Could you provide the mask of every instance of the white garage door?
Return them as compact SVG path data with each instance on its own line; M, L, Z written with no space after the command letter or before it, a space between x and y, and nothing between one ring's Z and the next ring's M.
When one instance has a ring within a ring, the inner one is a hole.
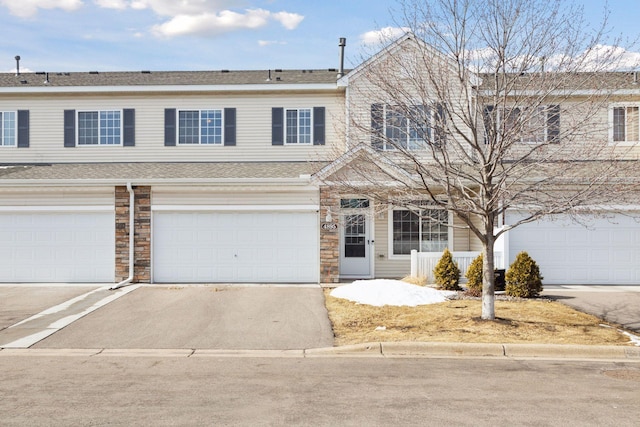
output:
M50 282L70 283L74 282L101 283L113 283L115 271L115 239L114 212L86 212L80 213L58 212L28 212L0 213L0 257L2 264L0 271L0 282L20 283L31 282L37 283Z
M317 212L155 212L153 218L153 264L154 282L198 283L217 282L262 283L278 283L317 282L319 274L318 223Z
M526 250L539 265L546 284L607 284L640 285L640 219L620 215L613 218L598 218L590 220L587 227L565 220L544 220L520 226L509 232L509 258L511 263L519 251Z

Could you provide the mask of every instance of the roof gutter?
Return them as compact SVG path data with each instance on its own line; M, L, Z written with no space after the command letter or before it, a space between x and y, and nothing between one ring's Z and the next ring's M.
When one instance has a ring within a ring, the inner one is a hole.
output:
M231 185L229 184L242 185L250 184L254 186L301 185L299 186L309 185L312 180L311 174L305 174L295 178L186 178L158 178L142 179L136 180L137 185L184 185L188 186L197 185ZM61 185L74 186L84 186L91 185L98 186L107 185L111 186L122 185L122 180L114 179L90 179L86 178L70 179L4 179L0 176L0 187L13 186L31 186L35 185L46 186L57 186ZM270 180L265 183L265 179Z
M135 262L134 256L135 244L135 225L134 221L135 217L135 194L132 188L131 182L127 182L126 187L129 194L129 265L129 275L126 279L111 287L110 290L115 290L128 285L133 281L135 269L134 261Z
M0 93L43 93L47 94L56 93L126 93L169 92L177 92L181 93L190 92L233 92L256 91L271 92L294 91L326 91L330 92L335 91L340 88L336 83L286 83L282 84L238 84L216 85L141 85L119 86L41 86L27 87L23 86L7 87L0 88Z

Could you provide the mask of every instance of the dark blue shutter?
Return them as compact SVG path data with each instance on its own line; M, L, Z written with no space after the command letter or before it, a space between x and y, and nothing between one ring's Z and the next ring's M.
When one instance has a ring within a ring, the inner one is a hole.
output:
M383 132L384 122L384 104L371 104L371 133L372 131L371 139L372 147L378 150L383 150L384 146Z
M556 144L560 142L560 105L551 105L548 107L547 124L547 139L549 143L554 143Z
M164 126L165 129L164 134L164 146L176 146L176 109L165 109Z
M17 147L22 148L29 148L29 125L29 110L17 110L17 118L18 122L17 125L18 129L17 140Z
M284 145L284 108L272 108L272 145Z
M236 108L224 108L224 146L236 146Z
M123 146L135 146L135 109L123 109Z
M325 107L313 107L313 125L314 129L313 138L313 145L325 145Z
M64 110L64 147L75 147L76 137L76 127L75 123L76 119L76 110Z
M483 108L484 135L484 143L489 144L495 136L494 116L493 115L494 105L488 105Z

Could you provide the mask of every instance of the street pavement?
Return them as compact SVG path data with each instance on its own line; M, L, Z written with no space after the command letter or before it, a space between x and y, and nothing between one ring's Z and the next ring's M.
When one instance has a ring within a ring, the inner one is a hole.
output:
M132 426L216 425L251 426L569 426L637 427L640 404L640 363L627 363L493 359L406 359L330 357L320 358L189 356L127 356L104 353L96 355L37 356L38 352L27 350L29 355L0 355L0 371L4 373L0 386L0 424L4 426L83 426L87 425Z

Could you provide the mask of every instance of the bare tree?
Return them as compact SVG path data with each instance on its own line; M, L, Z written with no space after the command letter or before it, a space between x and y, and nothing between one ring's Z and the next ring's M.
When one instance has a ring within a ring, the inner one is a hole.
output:
M353 71L349 81L348 112L348 143L351 148L362 146L363 160L352 160L349 171L331 179L345 188L364 193L383 204L406 207L419 213L426 199L431 205L451 211L482 243L484 259L483 274L482 319L494 319L494 245L498 236L514 227L553 214L593 213L594 207L622 203L637 185L628 172L637 168L637 154L630 156L629 148L611 143L607 107L617 89L633 87L635 74L608 71L620 60L617 40L604 47L606 18L600 28L590 28L583 20L582 10L558 1L518 0L401 0L401 22L410 32ZM522 209L525 213L514 223L498 229L498 220L510 209Z

